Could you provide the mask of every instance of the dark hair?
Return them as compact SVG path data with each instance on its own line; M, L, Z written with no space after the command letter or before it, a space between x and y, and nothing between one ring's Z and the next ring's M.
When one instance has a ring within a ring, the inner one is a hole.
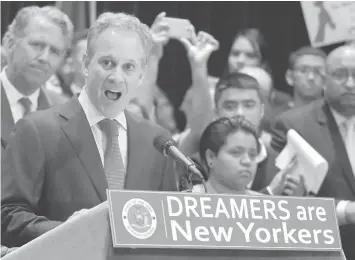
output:
M297 59L303 56L308 55L316 56L325 59L327 58L327 54L323 51L320 49L308 46L304 46L291 53L289 57L289 62L288 67L289 69L293 69L295 64L297 61Z
M259 66L264 69L269 73L271 74L272 73L267 57L267 45L264 37L262 33L258 29L254 28L245 28L237 31L237 33L233 40L228 56L230 55L232 47L235 41L240 37L245 37L251 44L254 50L257 52L260 59L260 63ZM224 71L223 75L227 74L229 71L228 62L225 70Z
M260 86L257 80L254 78L246 74L237 72L235 73L226 75L226 76L220 78L219 82L217 83L215 93L214 100L216 107L224 91L231 88L240 89L246 89L255 90L257 93L259 97L261 102L263 102L263 99L261 93Z
M76 51L76 47L77 47L76 45L82 40L83 40L87 39L88 33L88 29L83 29L85 30L79 31L74 33L73 40L70 52L70 55L73 55Z
M254 125L242 116L238 116L231 118L221 118L216 120L206 127L202 135L200 141L199 154L202 162L208 167L206 157L206 151L210 150L216 154L218 153L220 149L225 143L227 138L230 134L235 132L242 131L253 135L257 143L257 149L259 154L261 148L258 139L258 134L256 129Z
M88 29L83 29L85 30L79 31L74 33L73 40L73 44L75 44L80 41L84 39L87 39L88 33Z

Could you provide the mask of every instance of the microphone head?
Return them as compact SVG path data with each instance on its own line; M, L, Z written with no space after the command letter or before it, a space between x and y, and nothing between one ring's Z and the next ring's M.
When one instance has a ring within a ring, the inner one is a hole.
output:
M169 134L161 134L156 137L153 142L154 147L165 156L167 156L167 148L169 148L171 146L175 146L176 144L176 143Z

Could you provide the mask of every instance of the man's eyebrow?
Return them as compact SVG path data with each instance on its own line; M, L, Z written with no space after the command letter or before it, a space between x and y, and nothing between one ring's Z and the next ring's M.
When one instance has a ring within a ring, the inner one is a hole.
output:
M234 100L224 100L223 103L237 103L240 101Z
M250 101L254 102L257 100L250 98L248 99L244 99L240 101L243 102L250 102Z
M108 54L104 55L103 55L99 57L99 59L108 58L115 60L115 59L112 55Z

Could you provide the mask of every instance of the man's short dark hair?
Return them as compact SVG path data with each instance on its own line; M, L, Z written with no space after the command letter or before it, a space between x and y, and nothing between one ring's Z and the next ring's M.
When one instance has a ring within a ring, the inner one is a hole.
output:
M72 45L69 55L74 55L76 51L76 45L82 40L83 40L87 39L88 33L88 29L83 29L85 30L79 31L74 33L72 44Z
M262 95L261 96L260 86L256 79L246 74L237 72L235 73L226 75L220 79L216 86L216 89L214 99L216 107L217 107L219 101L224 91L232 88L246 90L244 89L254 90L256 91L259 97L261 102L263 102Z
M87 39L88 31L88 29L83 29L85 30L79 31L74 33L73 39L73 43L74 45L78 43L78 42L82 40Z
M291 54L289 57L289 63L288 67L289 69L293 69L297 61L297 59L301 57L306 55L310 55L323 58L324 59L328 58L327 57L327 54L323 51L320 49L309 46L304 46L293 52Z

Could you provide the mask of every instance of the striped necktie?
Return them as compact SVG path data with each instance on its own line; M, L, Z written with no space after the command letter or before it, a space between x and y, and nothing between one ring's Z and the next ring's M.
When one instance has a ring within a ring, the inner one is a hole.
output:
M30 99L26 97L21 97L23 98L19 99L19 103L21 104L24 109L23 116L21 117L24 117L31 112L31 107L32 103Z
M109 189L113 190L117 190L124 189L126 171L124 166L122 157L119 146L119 124L116 120L104 119L98 123L100 127L105 134L107 138L106 147L104 155L104 169Z

